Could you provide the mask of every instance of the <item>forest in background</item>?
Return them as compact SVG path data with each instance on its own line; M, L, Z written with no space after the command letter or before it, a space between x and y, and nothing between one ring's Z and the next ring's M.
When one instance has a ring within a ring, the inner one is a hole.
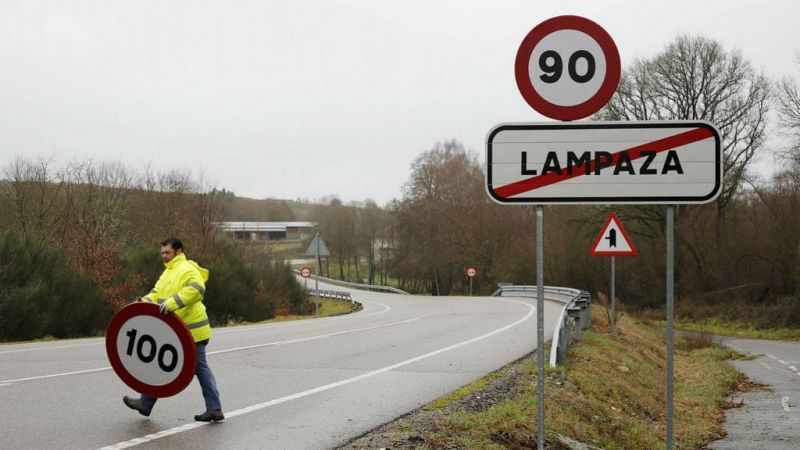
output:
M498 282L535 283L535 229L533 207L494 204L485 193L485 168L479 156L453 139L435 144L414 161L400 198L382 207L370 200L345 204L335 196L318 201L260 200L240 198L185 170L134 170L117 163L78 160L61 166L48 159L19 157L1 169L0 195L0 340L96 335L101 332L113 312L148 291L162 269L157 243L171 234L183 238L189 256L212 271L206 302L214 325L241 320L261 320L282 313L308 313L307 297L282 259L289 254L271 254L262 247L238 243L221 234L214 222L315 220L332 254L322 268L325 275L375 284L390 284L412 292L457 296L468 291L467 267L478 268L473 287L478 294L492 293ZM652 58L638 60L624 70L616 95L594 120L708 120L718 127L723 135L725 179L721 196L712 204L679 206L676 220L676 270L678 315L740 320L746 315L763 327L794 326L800 318L800 98L796 79L769 80L740 55L707 38L680 36ZM545 283L608 292L609 258L588 256L588 250L611 209L603 206L554 206L544 208ZM665 269L664 206L625 206L613 208L627 228L640 255L617 258L617 294L627 308L640 310L663 308ZM749 170L770 134L781 134L788 144L779 150L785 169L763 180Z

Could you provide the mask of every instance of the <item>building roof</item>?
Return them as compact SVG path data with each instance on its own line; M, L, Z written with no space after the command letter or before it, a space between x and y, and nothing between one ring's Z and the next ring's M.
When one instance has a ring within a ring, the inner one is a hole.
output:
M314 228L318 224L314 222L302 222L296 221L294 222L218 222L214 223L224 231L243 231L247 232L266 231L285 231L289 228Z

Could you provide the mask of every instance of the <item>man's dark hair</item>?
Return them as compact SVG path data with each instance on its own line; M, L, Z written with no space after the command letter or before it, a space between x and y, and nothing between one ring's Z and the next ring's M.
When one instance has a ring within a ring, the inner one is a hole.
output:
M170 237L161 242L161 246L163 246L170 245L173 250L181 250L183 249L183 245L180 239L179 239L175 237Z

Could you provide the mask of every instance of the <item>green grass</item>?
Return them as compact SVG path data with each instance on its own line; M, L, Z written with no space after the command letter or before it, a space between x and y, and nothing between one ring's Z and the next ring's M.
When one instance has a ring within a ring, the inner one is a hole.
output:
M476 391L483 389L492 381L502 376L508 371L505 367L451 393L441 397L423 407L424 410L429 411L440 409L442 409L459 400Z
M606 449L663 448L665 431L664 370L665 350L664 335L658 330L624 316L618 322L617 335L610 335L604 317L597 311L593 317L594 327L570 353L565 367L546 371L545 410L549 448L567 448L557 439L558 434ZM696 340L679 346L675 354L675 448L701 448L710 441L723 435L721 410L727 403L727 395L738 386L743 377L723 360L741 356L710 341L707 346ZM531 448L531 443L536 441L536 366L527 362L523 368L521 395L499 403L480 413L455 412L439 419L427 430L419 430L420 448ZM432 403L429 408L441 407L478 389L491 380L484 379Z
M305 315L280 315L267 320L256 322L243 322L229 323L228 326L248 325L257 324L263 324L299 320L327 317L351 313L360 310L359 305L341 301L320 298L320 307L318 315L314 315L312 310L311 314ZM309 302L314 302L315 298L309 296Z
M708 333L713 334L746 338L763 339L790 340L800 340L800 329L782 328L759 328L740 322L728 322L717 319L693 320L683 319L675 322L675 328L682 330Z

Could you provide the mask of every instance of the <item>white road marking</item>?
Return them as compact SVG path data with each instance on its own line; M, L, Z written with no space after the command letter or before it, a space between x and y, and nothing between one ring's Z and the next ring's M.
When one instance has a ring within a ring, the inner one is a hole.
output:
M0 387L4 386L8 386L12 384L10 383L2 383L1 385L0 383Z
M789 366L790 370L791 370L795 372L799 371L798 370L795 366L791 365Z
M766 364L766 363L759 361L759 365L760 364L764 367L769 370L772 370L771 367Z
M767 353L766 356L768 356L768 357L773 359L775 360L779 359L777 357L771 354Z
M0 381L0 383L5 384L10 384L20 382L52 378L64 376L74 375L95 372L103 371L112 369L110 367L104 367L100 368L86 370L54 374L38 376L23 378L4 380Z
M23 349L13 350L8 350L0 351L0 354L17 353L45 350L66 348L79 347L84 346L88 346L103 345L105 342L96 342L92 343L88 343L67 345L53 346L36 347Z
M229 327L215 329L215 334L226 334L239 332L261 330L265 328L281 328L289 326L295 326L307 323L301 320L282 323L274 323L258 325ZM63 345L43 346L12 350L0 350L0 354L6 354L58 349L88 346L99 346L104 345L104 341L98 342ZM387 305L373 301L366 301L366 303L374 303L386 309L366 314L344 315L315 319L319 322L323 320L334 319L340 320L348 317L361 318L384 313L392 309ZM21 345L19 344L9 344L12 345Z
M529 308L528 313L522 318L510 324L480 336L467 340L388 366L383 367L357 376L272 400L236 410L226 414L228 419L276 405L326 391L349 384L409 365L439 354L485 339L515 326L529 319L535 311L535 307L520 301L505 299L501 301L519 303ZM196 422L169 429L102 448L101 450L116 450L130 447L205 426L210 424L207 422Z
M783 396L781 401L784 411L791 412L792 410L792 408L790 406L790 397Z
M239 347L211 352L207 352L207 355L212 355L269 346L284 345L303 342L320 339L343 334L346 334L392 326L411 322L431 315L426 315L400 321L369 327L346 330L290 340L272 342L243 347ZM21 382L45 379L89 373L110 370L111 367L98 368L78 371L53 374L6 380L0 380L0 384L11 384Z
M778 360L781 364L786 365L790 364L789 363L783 360Z

